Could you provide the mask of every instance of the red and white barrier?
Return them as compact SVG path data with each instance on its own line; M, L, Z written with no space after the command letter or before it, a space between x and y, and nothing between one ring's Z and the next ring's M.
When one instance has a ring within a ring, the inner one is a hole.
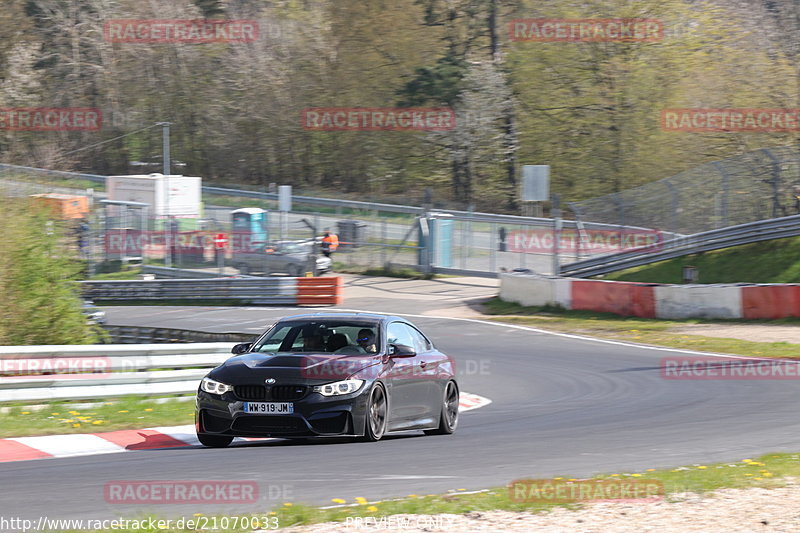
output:
M800 285L784 284L755 285L672 285L563 278L518 274L501 274L500 299L530 306L556 305L568 309L608 312L625 316L674 319L694 318L751 319L774 319L786 317L800 317Z

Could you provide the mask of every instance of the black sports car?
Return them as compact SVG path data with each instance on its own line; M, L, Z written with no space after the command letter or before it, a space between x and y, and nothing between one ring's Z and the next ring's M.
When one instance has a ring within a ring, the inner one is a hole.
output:
M427 434L452 434L458 423L459 393L453 361L435 348L429 339L410 322L399 317L357 313L296 315L279 320L254 342L235 345L232 351L236 355L214 369L201 381L196 400L196 431L201 444L214 447L226 447L235 436L264 437L351 436L374 442L390 431L422 430Z

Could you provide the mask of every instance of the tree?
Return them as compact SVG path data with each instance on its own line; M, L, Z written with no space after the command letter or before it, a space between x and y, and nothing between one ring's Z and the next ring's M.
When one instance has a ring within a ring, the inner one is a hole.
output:
M85 344L93 342L98 338L83 313L77 278L81 268L73 246L69 244L64 226L49 219L46 212L39 209L31 209L24 200L0 198L0 223L4 229L4 237L0 242L0 307L2 315L0 322L0 344L9 345Z

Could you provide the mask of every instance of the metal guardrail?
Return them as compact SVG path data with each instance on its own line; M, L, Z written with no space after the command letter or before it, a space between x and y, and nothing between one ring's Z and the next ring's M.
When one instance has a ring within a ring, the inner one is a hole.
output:
M223 277L228 278L263 279L258 276L235 274L220 274L217 272L177 268L148 265L142 265L142 274L152 274L160 278L183 279L200 279L219 278Z
M231 356L232 343L201 343L173 345L154 344L122 345L0 346L0 402L76 399L94 399L132 395L145 395L191 393L197 389L200 379L212 368L220 364ZM70 362L83 364L92 368L92 372L62 371Z
M800 235L800 214L776 219L763 220L679 237L667 240L655 247L599 256L561 266L561 275L575 277L589 277L652 263L691 254L761 241L770 240Z
M183 343L228 342L232 343L249 342L255 339L259 335L243 333L220 333L168 328L143 327L139 326L124 326L106 325L102 328L108 335L112 344L142 344Z
M340 303L342 290L341 279L337 277L315 278L228 278L191 279L121 280L99 281L80 281L84 296L94 301L159 300L232 300L253 304L283 304L298 305L331 304Z

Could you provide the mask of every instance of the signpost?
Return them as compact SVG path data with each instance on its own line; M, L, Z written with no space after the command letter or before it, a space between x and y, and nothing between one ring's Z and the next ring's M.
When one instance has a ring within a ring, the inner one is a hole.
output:
M527 207L523 216L542 216L542 204L540 203L550 199L549 187L550 169L550 165L523 165L523 176L522 183L521 198L524 207Z
M217 261L220 275L224 274L224 262L225 250L229 243L227 235L224 233L217 233L214 238L215 251L217 256Z

